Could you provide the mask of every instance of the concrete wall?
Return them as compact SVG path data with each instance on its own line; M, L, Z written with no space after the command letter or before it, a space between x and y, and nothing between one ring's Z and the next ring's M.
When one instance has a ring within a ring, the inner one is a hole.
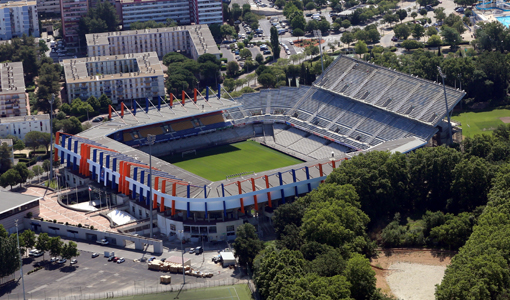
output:
M36 230L39 232L44 232L52 235L56 235L95 242L96 240L107 239L111 244L122 247L126 247L126 242L130 241L135 243L135 249L139 250L143 250L145 244L153 245L155 253L163 253L163 244L161 240L159 240L135 236L112 232L106 232L84 228L78 228L78 227L32 219L24 218L24 225L26 229Z
M25 227L24 219L28 212L32 212L33 217L35 217L39 216L40 211L39 206L37 206L26 210L25 210L16 214L1 220L0 219L0 224L2 224L7 231L11 234L16 232L15 221L17 218L18 220L18 231L22 231L25 229L30 229L30 227Z

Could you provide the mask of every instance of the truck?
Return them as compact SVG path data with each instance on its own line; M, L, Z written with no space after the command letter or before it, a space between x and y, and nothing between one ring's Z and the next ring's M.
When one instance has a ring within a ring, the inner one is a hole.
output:
M95 242L99 244L106 245L110 243L105 239L100 239L102 240L98 240Z
M50 46L51 48L55 47L55 41L50 41Z

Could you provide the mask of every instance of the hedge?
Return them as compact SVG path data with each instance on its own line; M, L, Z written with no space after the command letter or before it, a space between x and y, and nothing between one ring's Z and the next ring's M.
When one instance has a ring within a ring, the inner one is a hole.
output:
M24 158L26 159L27 157L25 153L21 153L19 154L14 154L14 158L15 158L19 159Z

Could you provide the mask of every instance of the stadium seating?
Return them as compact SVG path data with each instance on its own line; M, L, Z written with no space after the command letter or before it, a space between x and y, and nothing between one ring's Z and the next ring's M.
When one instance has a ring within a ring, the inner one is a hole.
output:
M139 132L141 137L147 137L148 134L157 135L163 134L163 130L161 126L158 125L158 126L146 128L140 129Z
M171 126L174 131L180 131L193 128L193 126L190 120L187 120L179 122L175 123L172 123Z
M224 122L223 116L221 114L217 114L215 115L209 116L200 118L200 122L204 125L209 125Z
M128 142L133 140L133 138L130 132L123 132L123 140L124 142Z

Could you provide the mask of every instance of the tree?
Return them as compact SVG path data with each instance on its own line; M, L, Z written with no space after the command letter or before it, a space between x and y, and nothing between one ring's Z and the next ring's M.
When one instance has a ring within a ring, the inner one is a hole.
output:
M254 226L250 223L246 223L237 227L236 234L237 236L234 242L233 246L235 254L239 261L239 265L243 266L247 266L251 268L253 264L253 260L258 253L263 249L263 242L259 240L259 239Z
M407 16L407 11L403 9L401 9L396 11L396 15L398 15L399 20L400 18L401 24L402 22Z
M44 132L36 131L29 131L25 136L25 146L33 148L34 151L39 147L44 145L45 146L49 145L51 137L50 134ZM46 149L47 151L47 146Z
M30 230L26 230L22 232L20 236L20 239L23 240L23 243L26 248L31 249L36 245L36 236L34 232Z
M351 26L351 22L347 19L346 19L341 22L341 26L346 29L350 27Z
M425 16L429 13L428 12L425 8L423 8L419 10L419 14L423 16Z
M16 271L19 267L19 263L20 259L19 254L17 247L17 241L12 237L7 236L7 232L1 223L0 226L0 278L6 276L10 275Z
M270 30L270 41L273 54L273 60L278 60L280 56L280 47L278 39L278 32L276 28L277 27L272 26Z
M313 32L313 31L318 29L319 23L318 21L314 20L310 20L306 25L305 31L306 30L308 32Z
M45 39L40 39L39 42L39 51L42 53L44 53L50 50L47 45L46 43L47 42L43 40Z
M79 251L78 253L77 245L75 242L71 241L70 240L67 244L63 244L61 254L62 258L64 258L68 260L70 260L74 257L76 257L80 255Z
M112 104L112 102L110 98L105 94L103 93L98 100L99 101L100 109L101 111L106 112L108 110L108 106Z
M436 28L431 26L432 27L428 27L426 33L427 36L431 37L433 35L437 35L438 33L437 29Z
M174 63L183 62L187 60L188 58L182 54L180 53L174 52L170 52L166 54L165 54L163 58L163 64L167 66Z
M296 201L291 203L287 203L280 206L274 211L274 214L272 219L273 223L273 227L278 239L279 239L285 228L287 226L291 224L295 225L296 227L300 227L302 223L302 219L305 211L305 207L300 201Z
M305 34L304 30L300 29L302 28L296 28L298 29L294 29L292 33L293 36L299 36L297 37L304 36Z
M94 7L89 8L87 15L79 20L78 27L78 33L84 42L85 34L92 33L99 33L103 32L116 31L119 23L119 17L115 8L109 1L105 1L103 2L99 2L94 9Z
M262 54L260 53L258 53L255 58L255 60L258 64L262 64L264 60L264 58Z
M257 79L260 84L263 85L264 88L268 88L273 87L276 85L276 78L273 74L269 73L262 73Z
M12 189L12 186L17 184L21 181L21 177L19 173L14 169L9 169L7 172L3 173L0 177L0 185L5 188L10 185L11 189Z
M87 99L87 103L94 109L92 110L99 112L99 110L101 107L99 100L96 97L92 96Z
M347 265L345 271L345 275L347 279L351 284L350 291L351 289L351 297L355 299L370 299L376 291L376 286L375 271L372 270L369 260L363 256L357 253L354 253L351 258L347 261Z
M82 125L78 118L77 119L74 115L68 119L54 121L54 131L58 131L61 130L64 132L71 134L75 134L79 133L84 130L83 129ZM89 104L86 104L88 108L91 108Z
M442 43L441 38L437 35L431 35L427 42L428 46L437 47L441 45Z
M286 0L276 0L274 4L276 4L274 5L281 9L282 8L284 7L286 2L284 1Z
M299 29L304 30L306 26L306 21L303 15L301 13L300 15L296 15L291 21L291 25L293 29L294 30Z
M26 182L30 174L30 170L27 167L25 163L19 162L14 168L14 169L19 175L19 179L18 183L21 185Z
M326 34L330 29L331 28L331 24L326 20L321 20L318 25L318 29L323 33L321 34Z
M36 246L36 247L38 250L43 251L43 260L45 252L49 250L49 239L50 239L47 233L42 233L40 234L39 235L37 239Z
M406 40L402 42L402 47L403 47L408 51L412 49L421 48L423 46L422 43L419 42L415 40Z
M13 159L11 146L10 146L5 142L0 145L0 173L4 173L12 167L12 159Z
M417 12L413 11L411 14L411 16L413 19L414 22L416 20L414 19L418 16Z
M452 49L453 48L460 43L462 39L460 35L456 30L452 28L447 26L443 26L443 28L440 34L443 38L445 43L450 45Z
M355 50L356 54L358 54L361 58L361 55L368 52L368 49L366 43L362 41L358 41L355 46Z
M441 22L446 18L445 9L444 7L440 7L434 10L435 18L440 22Z
M43 161L42 167L44 171L49 172L50 170L50 161L47 159Z
M220 30L222 39L223 38L229 37L232 38L237 38L237 34L235 29L234 27L227 24L223 24L225 25L221 25Z
M32 171L33 171L35 176L39 176L43 174L44 170L43 169L40 165L35 165L32 167Z
M244 59L252 58L252 54L250 50L246 48L245 48L240 51L240 57Z
M55 236L57 237L53 237L49 238L48 243L48 252L49 250L51 256L55 257L60 256L63 254L63 246L64 242L61 240L60 236Z
M232 77L236 76L236 75L239 70L239 66L237 62L235 61L231 61L227 63L226 70L228 76Z
M400 39L406 39L411 35L411 31L410 27L406 24L397 24L393 29L394 32L396 37Z
M53 96L55 99L53 106L54 110L59 108L61 103L59 96L60 94L60 84L61 68L59 64L43 63L39 69L39 76L37 80L38 87L36 95L38 100L36 106L39 111L49 112L51 107L49 101Z
M230 92L234 91L235 87L235 80L232 78L225 78L224 82L223 80L223 85L228 92Z
M346 44L348 47L354 40L354 36L353 34L349 32L345 32L344 34L343 32L341 39L340 39L342 43Z
M311 2L308 2L305 6L306 10L314 10L316 7L315 3Z
M21 150L25 149L25 145L22 139L19 138L13 135L8 135L7 134L6 139L12 139L13 141L13 149L16 150Z
M418 24L416 24L413 28L412 32L412 36L416 39L418 40L422 37L423 37L425 32L425 28L422 26Z

